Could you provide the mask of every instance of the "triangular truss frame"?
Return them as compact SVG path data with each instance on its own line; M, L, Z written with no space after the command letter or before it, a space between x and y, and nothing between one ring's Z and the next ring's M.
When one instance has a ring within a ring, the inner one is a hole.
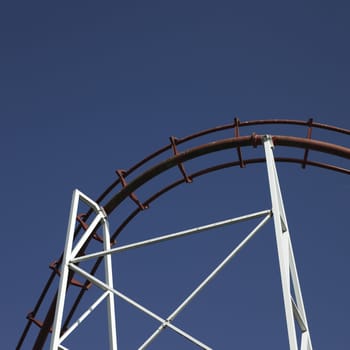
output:
M50 350L68 350L62 343L105 299L107 303L109 350L118 350L117 329L115 313L115 296L119 297L136 308L159 322L159 326L144 342L138 349L145 350L165 328L169 328L195 345L199 348L208 350L213 349L174 324L174 319L198 294L233 258L273 216L276 239L288 336L290 350L312 350L311 340L296 267L290 236L274 159L272 138L267 134L264 138L264 145L271 198L272 209L262 211L198 227L185 230L114 248L111 248L109 228L107 216L102 207L78 190L73 192L69 221L63 258L61 266L61 273L57 299L55 317L52 332ZM164 318L114 288L111 255L123 251L141 247L195 234L222 226L228 225L257 218L262 218L256 226L174 310L168 317ZM70 271L76 272L103 291L99 298L61 335L62 321ZM73 243L80 200L89 206L94 212L95 216L83 235ZM103 250L82 256L77 255L97 227L102 227L103 233ZM103 257L105 272L103 281L80 267L80 262ZM298 324L301 334L300 347L295 325ZM295 301L293 297L294 291Z

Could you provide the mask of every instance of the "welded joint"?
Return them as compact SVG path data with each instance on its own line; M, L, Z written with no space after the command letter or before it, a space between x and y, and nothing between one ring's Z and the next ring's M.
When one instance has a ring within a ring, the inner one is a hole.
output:
M88 290L92 285L91 281L86 284L83 284L83 283L79 281L74 278L72 278L68 280L68 283L72 285L80 288L84 290ZM57 276L61 277L61 272L58 267L60 264L60 262L56 260L51 263L50 262L49 268L55 272Z
M82 219L88 215L86 214L78 214L76 218L76 219L84 230L86 231L88 228L88 224ZM93 231L92 236L92 238L101 243L103 243L103 238L95 231Z
M36 319L35 320L34 314L35 313L31 312L26 316L27 319L33 323L38 327L41 328L43 327L43 322ZM52 327L50 327L49 332L50 333L52 333Z
M263 135L262 138L264 143L267 142L268 142L271 149L274 149L275 145L274 147L273 139L271 135L265 134L267 135Z
M58 348L58 350L70 350L68 348L63 346L64 345L59 345Z
M234 137L237 138L240 136L239 129L240 121L236 116L234 119ZM240 165L240 168L244 168L246 164L245 163L242 156L242 153L240 145L236 145L238 146L236 147L239 161Z
M180 162L179 164L178 162L178 167L184 178L186 183L189 183L193 182L192 178L189 176L187 174L185 170L184 166L182 162ZM176 137L172 136L170 137L169 137L171 144L172 149L175 156L179 154L179 153L176 146L177 144L178 139Z
M238 137L239 135L239 128L240 122L239 118L235 117L234 120L234 124L233 124L235 132L235 137Z
M98 213L100 214L102 219L105 221L107 218L107 214L104 208L102 207L104 206L100 206L99 209Z
M313 118L309 118L307 122L308 127L309 125L308 132L308 136L306 137L311 138L312 129L313 125Z
M307 330L307 328L304 320L298 307L295 302L293 298L291 296L291 300L292 306L293 314L300 328L301 332L306 332Z
M168 327L169 325L170 323L171 325L171 320L167 319L166 318L165 322L162 323L161 328L164 329Z
M254 131L251 136L251 143L253 147L253 148L257 148L257 147L259 143L259 138L258 136Z
M283 233L287 232L287 227L282 217L280 215L280 219L282 232Z
M138 206L141 210L147 209L149 206L145 204L142 203L132 191L129 196ZM126 171L122 169L118 169L117 171L116 169L116 174L117 174L121 182L123 188L124 188L128 185L125 179Z
M307 139L311 139L312 133L313 122L313 118L310 118L307 122L308 128L307 135ZM308 160L309 148L306 148L304 154L303 162L302 164L302 168L305 169Z

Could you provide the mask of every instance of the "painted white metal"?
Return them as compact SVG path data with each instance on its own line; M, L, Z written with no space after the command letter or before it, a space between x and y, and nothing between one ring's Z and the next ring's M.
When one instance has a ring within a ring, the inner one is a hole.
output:
M68 262L69 262L73 244L73 239L76 222L76 218L79 202L79 191L75 190L73 193L72 201L67 232L66 240L63 257L62 264L60 281L58 291L58 295L57 299L55 316L53 326L52 336L51 339L50 350L56 350L62 347L60 343L60 331L62 326L62 322L65 300L66 292L68 281L68 277L69 271Z
M73 194L63 258L61 265L61 274L51 341L50 350L67 350L62 343L105 299L107 306L109 345L109 350L117 350L117 327L116 323L114 297L116 296L120 298L160 323L159 327L144 341L138 350L145 350L165 328L171 329L202 349L211 350L209 346L199 340L173 324L174 319L200 292L232 259L269 220L273 216L277 247L288 336L290 350L312 350L311 340L296 267L289 231L273 154L273 143L270 136L264 136L264 147L272 206L272 210L266 210L173 233L164 235L114 248L111 248L108 222L107 217L102 207L76 189ZM163 318L114 288L113 284L112 255L117 253L199 233L219 227L261 217L263 219L213 270L185 299L167 318ZM102 295L76 320L64 334L60 335L62 324L65 300L70 270L79 274L103 291ZM73 245L74 234L79 201L82 201L94 210L95 215L88 228ZM80 250L97 227L101 227L103 231L103 250L83 256L77 256ZM103 281L84 270L78 264L84 261L103 257L105 273ZM299 348L296 328L296 322L300 327L301 339Z
M111 291L107 297L107 310L109 330L108 335L109 333L109 344L111 350L117 350L117 342L115 308L114 299L114 295ZM107 216L102 207L103 215L102 223L103 233L103 244L104 250L108 252L111 248L109 229L109 224L107 220ZM110 253L104 257L105 272L105 276L106 284L111 288L113 288L112 262Z
M55 317L54 320L50 345L50 350L54 350L65 349L65 347L61 344L66 337L80 324L103 299L107 298L107 307L110 350L117 350L117 343L115 317L114 294L110 292L100 298L90 307L90 311L85 312L76 323L74 323L68 332L61 336L62 321L69 276L69 267L70 261L74 258L88 238L99 224L102 226L104 239L104 250L107 251L110 249L110 241L108 224L104 210L96 203L77 189L73 193L68 226L65 246L63 258L61 264L61 273L57 297ZM78 209L80 200L94 210L96 216L95 217L87 230L73 248L74 233L76 225L76 218L78 214ZM105 277L108 287L113 288L112 268L110 254L104 258L105 262Z
M69 349L61 345L59 345L58 348L58 350L69 350Z
M250 240L266 223L271 217L271 213L270 210L265 217L230 253L201 283L198 286L173 312L172 314L167 317L166 322L162 323L159 327L139 348L139 350L144 350L161 332L163 330L172 322L175 318L190 302L227 264Z
M163 318L156 314L119 291L110 287L106 284L94 276L90 274L74 264L70 264L70 268L84 277L103 290L106 290L111 292L139 310L143 312L161 323L166 323L167 321ZM179 328L170 323L167 326L193 343L201 347L202 349L211 350L211 348L206 345L198 340Z
M287 327L290 350L312 350L312 344L302 297L292 246L280 186L273 154L274 145L271 136L267 135L264 138L264 145L272 207L279 262L281 278L283 297ZM299 349L297 335L295 327L295 320L299 325L301 333L301 346ZM293 302L292 294L293 290L297 301Z
M95 310L100 303L104 301L109 294L109 291L107 291L101 295L75 322L71 325L68 330L64 332L64 334L60 337L60 341L63 342L79 325Z
M75 263L85 261L103 256L107 254L111 254L121 252L127 250L141 247L169 240L186 236L192 234L194 234L220 227L245 221L264 216L268 215L272 210L265 210L246 215L222 221L217 222L210 224L197 227L161 236L138 242L133 243L111 249L108 251L103 251L86 255L72 259L71 262Z
M192 336L175 326L171 323L174 319L184 308L225 266L249 241L267 222L271 217L271 209L263 211L207 225L191 229L133 244L127 246L127 250L142 245L148 245L152 243L158 243L165 240L182 237L189 234L214 228L220 226L226 225L239 222L258 217L264 216L263 220L244 238L238 246L234 248L231 252L200 284L174 311L170 316L164 319L154 313L122 293L114 289L74 264L78 261L82 261L79 259L75 259L69 264L70 268L84 277L103 290L110 291L138 309L161 323L159 327L139 348L139 350L144 349L160 334L162 330L168 327L203 349L209 350L211 348ZM120 249L115 249L108 251L101 252L103 256L126 250L126 245ZM96 258L96 254L91 254L89 258Z

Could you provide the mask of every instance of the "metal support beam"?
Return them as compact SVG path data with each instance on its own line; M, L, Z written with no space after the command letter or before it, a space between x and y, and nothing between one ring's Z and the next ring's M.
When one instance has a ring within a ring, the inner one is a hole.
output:
M265 210L226 220L215 222L210 224L152 238L145 241L137 242L111 249L107 217L103 209L90 199L76 190L73 194L71 209L64 254L61 266L61 274L50 350L66 349L62 342L66 340L74 330L106 299L107 303L109 338L110 350L117 350L117 343L114 301L114 295L120 298L160 323L159 327L142 344L138 349L146 349L155 338L167 327L202 349L210 350L210 347L178 327L172 323L176 317L200 292L238 253L269 220L272 215L271 210ZM112 262L111 255L125 251L188 236L221 227L257 218L261 218L260 222L231 252L185 299L167 318L163 318L117 290L113 286ZM62 335L62 321L68 281L69 271L76 272L102 290L102 294ZM85 232L73 246L73 238L76 224L75 220L80 200L82 200L94 210L96 216L92 220ZM78 256L80 250L99 225L103 227L103 251L83 256ZM105 280L103 281L83 270L78 264L87 260L95 259L102 257L105 261Z
M70 265L70 261L77 256L81 248L98 225L102 225L104 242L104 251L110 251L110 239L108 223L106 219L106 215L102 207L85 195L76 189L73 193L65 246L64 253L61 265L61 273L58 291L55 316L53 326L50 346L50 350L56 350L67 349L61 344L68 335L62 334L62 324L67 288L68 284ZM76 226L76 219L78 212L79 202L81 201L88 205L95 213L95 217L86 231L73 247L74 233ZM107 307L109 334L109 346L110 350L117 350L117 342L115 317L114 294L110 291L96 301L91 308L95 308L105 297L107 300ZM105 262L105 280L109 288L113 288L113 283L111 257L108 253L104 258ZM87 312L81 317L81 321L88 316ZM79 323L73 324L74 330ZM72 329L68 332L71 333Z
M296 267L290 235L277 173L273 152L274 145L271 136L267 135L263 139L271 199L278 255L280 270L283 296L288 335L290 350L312 350L312 344L305 311L298 275ZM298 344L298 339L295 324L295 320L300 327L301 337L301 344L299 348ZM293 291L297 301L293 301Z
M166 321L161 324L144 343L140 346L138 350L143 350L147 348L151 343L175 318L179 314L198 294L215 276L223 269L254 236L267 222L271 218L271 214L269 211L267 214L259 224L240 242L218 266L200 283L184 301L166 318Z
M61 266L61 274L50 350L66 349L62 343L93 311L101 303L106 300L107 308L110 350L117 350L117 336L114 299L115 295L155 320L159 322L158 328L140 345L139 350L146 349L158 336L167 327L202 349L210 350L210 347L172 323L178 315L215 277L273 216L282 286L283 296L290 350L312 350L311 340L304 307L289 231L273 154L273 142L270 136L263 137L272 207L272 209L262 211L214 223L156 237L114 248L111 247L107 216L104 209L76 189L73 195L64 254ZM112 254L120 253L127 250L144 247L195 234L259 217L263 218L257 225L213 270L167 317L161 317L114 288L113 284L112 261ZM102 295L62 334L62 320L70 270L78 273L102 290ZM77 213L80 199L92 209L95 215L90 224L77 242L73 242ZM103 228L103 249L95 253L79 256L79 252L98 226ZM104 260L105 273L103 281L85 271L78 265L84 261L99 258ZM296 324L299 325L300 343L299 348Z

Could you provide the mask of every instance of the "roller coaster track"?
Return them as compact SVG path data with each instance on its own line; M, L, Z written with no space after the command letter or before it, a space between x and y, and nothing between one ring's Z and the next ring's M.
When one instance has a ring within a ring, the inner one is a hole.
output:
M333 163L335 159L350 160L350 148L346 146L311 138L314 129L323 130L331 137L341 134L346 136L350 136L350 130L328 125L317 123L310 119L306 121L280 119L247 121L243 122L236 118L233 123L228 124L209 129L181 138L170 137L170 142L166 145L137 163L127 170L117 170L117 178L98 198L96 202L103 206L107 215L111 214L125 199L130 198L136 203L136 207L115 230L111 238L114 241L132 219L163 194L184 183L190 183L194 179L200 176L223 169L236 166L243 168L252 164L265 162L265 158L245 158L243 150L249 147L257 148L262 145L263 134L252 132L242 135L243 131L254 128L284 126L289 130L295 131L295 127L306 129L306 137L302 137L290 135L272 135L272 139L275 146L282 149L289 148L300 149L300 156L294 157L275 157L277 162L298 164L303 168L312 166L350 175L350 169ZM55 287L54 281L57 276L63 254L57 261L51 265L52 271L32 311L27 316L27 322L18 342L16 349L22 349L27 340L31 325L36 324L38 332L31 347L35 350L40 350L44 347L51 330L56 307L57 291L53 293L52 301L47 303L48 291ZM143 202L139 200L135 191L157 176L173 167L178 167L181 175L179 179L166 185ZM183 163L208 154L229 149L236 149L236 160L228 162L215 164L188 174ZM81 289L71 307L63 323L62 332L67 329L83 297L89 288L89 280L80 285ZM91 214L90 210L86 214L78 216L77 220L80 223L75 232L75 237L86 228L86 222ZM326 161L314 161L310 159L310 155L313 151L320 152L326 156ZM38 312L42 310L44 299L48 305L45 318L41 321L36 319ZM83 255L90 241L99 237L93 234L79 253ZM95 274L102 260L100 257L91 270L90 274ZM214 137L213 141L201 143L208 136ZM70 273L70 283L75 284L74 273ZM181 151L189 143L196 143L196 145ZM221 137L224 132L225 138ZM29 348L30 344L24 347Z

